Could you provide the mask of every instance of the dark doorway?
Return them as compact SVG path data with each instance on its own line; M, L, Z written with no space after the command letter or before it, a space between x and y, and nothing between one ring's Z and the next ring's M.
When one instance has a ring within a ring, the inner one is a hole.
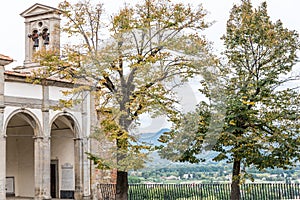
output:
M50 173L50 178L51 196L53 198L58 198L58 169L58 160L51 160Z

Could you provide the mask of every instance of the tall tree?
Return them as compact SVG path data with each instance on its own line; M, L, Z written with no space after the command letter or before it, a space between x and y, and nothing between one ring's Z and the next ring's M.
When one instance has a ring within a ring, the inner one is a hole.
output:
M300 128L299 107L300 103L299 88L299 76L295 76L291 72L297 61L297 50L299 50L299 37L297 32L284 28L281 21L272 22L267 13L267 6L264 1L257 9L253 9L250 0L242 0L241 4L233 7L228 21L226 34L222 37L226 48L224 53L226 64L207 69L204 78L202 91L209 100L200 104L197 111L183 116L185 122L175 126L174 130L160 137L162 142L170 142L167 146L162 149L161 155L181 161L197 162L201 161L201 151L208 147L219 153L213 160L219 161L224 160L233 164L232 173L231 200L240 200L240 190L239 186L242 182L243 170L250 166L254 166L261 170L267 168L287 168L294 165L300 159ZM180 139L180 146L176 145ZM191 118L197 121L191 122Z
M174 94L173 89L200 72L202 67L215 62L213 57L209 52L209 43L201 36L201 32L210 25L203 20L207 12L201 6L197 7L180 3L175 5L168 0L146 0L134 7L126 5L108 22L103 19L102 4L92 5L89 0L72 5L67 1L62 2L59 7L67 22L62 29L72 37L75 36L74 43L64 47L60 57L57 51L53 50L39 51L39 58L42 66L46 66L41 73L35 74L43 78L58 75L75 83L89 83L82 86L78 86L66 94L75 94L87 90L94 91L94 95L98 97L97 108L101 121L100 132L111 141L115 142L115 160L116 166L104 160L97 155L90 155L100 167L117 167L116 199L120 200L127 199L128 184L127 175L128 169L141 167L145 156L143 149L150 148L146 145L139 143L131 133L132 128L139 122L139 116L144 113L149 113L153 115L165 115L174 120L179 112L176 108L177 99ZM63 106L72 106L76 101L71 99L62 101Z

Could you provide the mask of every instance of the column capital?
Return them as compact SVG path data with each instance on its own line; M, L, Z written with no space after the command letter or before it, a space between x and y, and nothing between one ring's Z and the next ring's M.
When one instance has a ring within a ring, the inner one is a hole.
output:
M49 112L50 108L49 110L49 107L42 107L41 111L44 113L47 112L45 113Z
M74 142L75 141L83 140L83 138L79 137L73 138Z
M33 139L36 140L41 140L45 138L42 136L33 136Z

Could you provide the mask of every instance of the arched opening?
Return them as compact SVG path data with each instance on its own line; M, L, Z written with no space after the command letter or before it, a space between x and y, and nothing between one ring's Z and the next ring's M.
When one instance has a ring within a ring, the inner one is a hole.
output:
M31 32L33 33L27 36L32 39L33 43L33 50L37 50L35 49L39 47L39 35L38 30L34 30Z
M13 196L28 197L34 197L34 187L35 182L34 171L34 141L35 131L37 126L35 121L30 115L26 113L21 112L12 116L8 122L6 128L6 136L7 134L6 143L6 177L10 179L12 182L7 191L8 194Z
M44 28L42 32L42 36L41 34L42 37L44 46L49 45L49 34L50 36L48 29L49 28Z
M69 116L65 115L61 115L54 120L51 125L51 162L50 173L51 181L50 179L51 197L54 198L74 198L75 186L75 177L76 165L75 167L77 152L74 139L77 134L75 121Z

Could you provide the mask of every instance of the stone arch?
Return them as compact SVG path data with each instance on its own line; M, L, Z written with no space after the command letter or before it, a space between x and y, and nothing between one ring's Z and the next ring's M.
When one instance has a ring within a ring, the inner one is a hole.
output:
M51 183L51 189L50 193L52 198L73 198L77 196L78 190L81 191L82 184L82 156L83 158L82 150L82 146L81 133L79 128L79 124L75 117L71 113L65 112L61 112L54 116L51 121L50 124L51 129L50 133L51 139L50 143L51 155L51 167L50 171Z
M8 124L12 118L18 114L22 116L19 116L26 121L32 127L34 131L34 136L38 137L43 135L42 134L41 129L42 131L41 124L37 116L32 112L26 109L17 109L10 113L6 119L4 125L4 130L5 134L7 132L7 128Z
M60 112L54 116L50 122L50 127L58 118L62 118L61 119L65 125L69 127L73 132L74 134L74 138L80 138L82 134L81 133L79 126L79 124L75 116L68 112ZM72 122L73 120L73 124Z
M12 195L23 197L34 197L36 185L38 182L37 176L39 169L38 167L40 154L37 152L41 152L38 145L38 138L42 137L41 127L38 119L31 111L24 109L17 109L11 113L5 120L4 129L6 136L6 171L5 173L7 177L13 177L14 181L15 189Z

